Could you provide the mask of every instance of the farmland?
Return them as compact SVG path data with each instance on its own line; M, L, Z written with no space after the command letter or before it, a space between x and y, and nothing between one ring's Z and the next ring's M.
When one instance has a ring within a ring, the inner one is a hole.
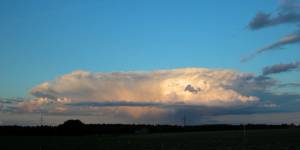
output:
M192 150L197 149L220 150L244 150L293 150L300 149L300 129L267 129L265 130L252 130L246 131L246 135L242 130L226 131L210 131L179 133L164 133L142 134L114 135L97 135L75 136L0 136L1 145L1 149L9 150L10 149L25 149L23 148L34 150L63 150L67 149L78 150L88 149L111 150Z

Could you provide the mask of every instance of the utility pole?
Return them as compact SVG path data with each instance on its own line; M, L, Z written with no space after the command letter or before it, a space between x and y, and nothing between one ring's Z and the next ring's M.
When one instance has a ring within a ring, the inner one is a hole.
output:
M183 121L183 125L185 128L186 124L186 116L184 112Z
M40 126L43 126L44 119L43 116L43 112L41 110L40 122Z
M245 149L247 143L246 132L246 126L247 125L243 124L243 149Z
M243 124L243 133L244 139L246 136L246 126L247 125Z

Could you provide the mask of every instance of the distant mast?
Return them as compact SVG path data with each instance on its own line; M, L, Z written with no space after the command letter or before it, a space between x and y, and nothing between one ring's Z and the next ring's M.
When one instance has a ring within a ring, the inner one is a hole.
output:
M183 121L183 127L187 126L186 125L186 116L184 112Z
M43 118L43 112L41 110L40 121L40 126L43 126L44 119Z

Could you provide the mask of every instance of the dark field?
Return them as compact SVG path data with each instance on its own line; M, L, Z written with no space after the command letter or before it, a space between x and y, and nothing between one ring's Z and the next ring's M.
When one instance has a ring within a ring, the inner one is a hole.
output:
M96 149L103 150L199 150L203 149L214 150L229 150L233 149L240 150L244 149L249 150L300 150L300 129L272 129L267 130L253 130L247 131L245 138L242 131L217 131L203 132L181 133L148 134L126 135L117 136L113 135L93 136L0 136L1 145L1 149L5 150L14 149L43 150L67 150L65 149L80 150Z

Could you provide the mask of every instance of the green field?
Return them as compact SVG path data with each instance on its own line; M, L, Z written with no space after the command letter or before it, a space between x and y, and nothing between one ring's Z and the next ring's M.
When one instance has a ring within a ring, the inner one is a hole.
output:
M71 137L65 136L4 136L0 137L1 145L1 150L17 149L40 150L64 150L68 149L77 150L97 149L102 150L199 150L203 149L212 150L232 150L230 149L241 150L245 149L249 150L300 150L300 129L279 129L277 130L255 130L247 131L245 137L242 131L217 131L205 132L183 133L146 134L134 135L110 136L112 135L98 136L73 136Z

